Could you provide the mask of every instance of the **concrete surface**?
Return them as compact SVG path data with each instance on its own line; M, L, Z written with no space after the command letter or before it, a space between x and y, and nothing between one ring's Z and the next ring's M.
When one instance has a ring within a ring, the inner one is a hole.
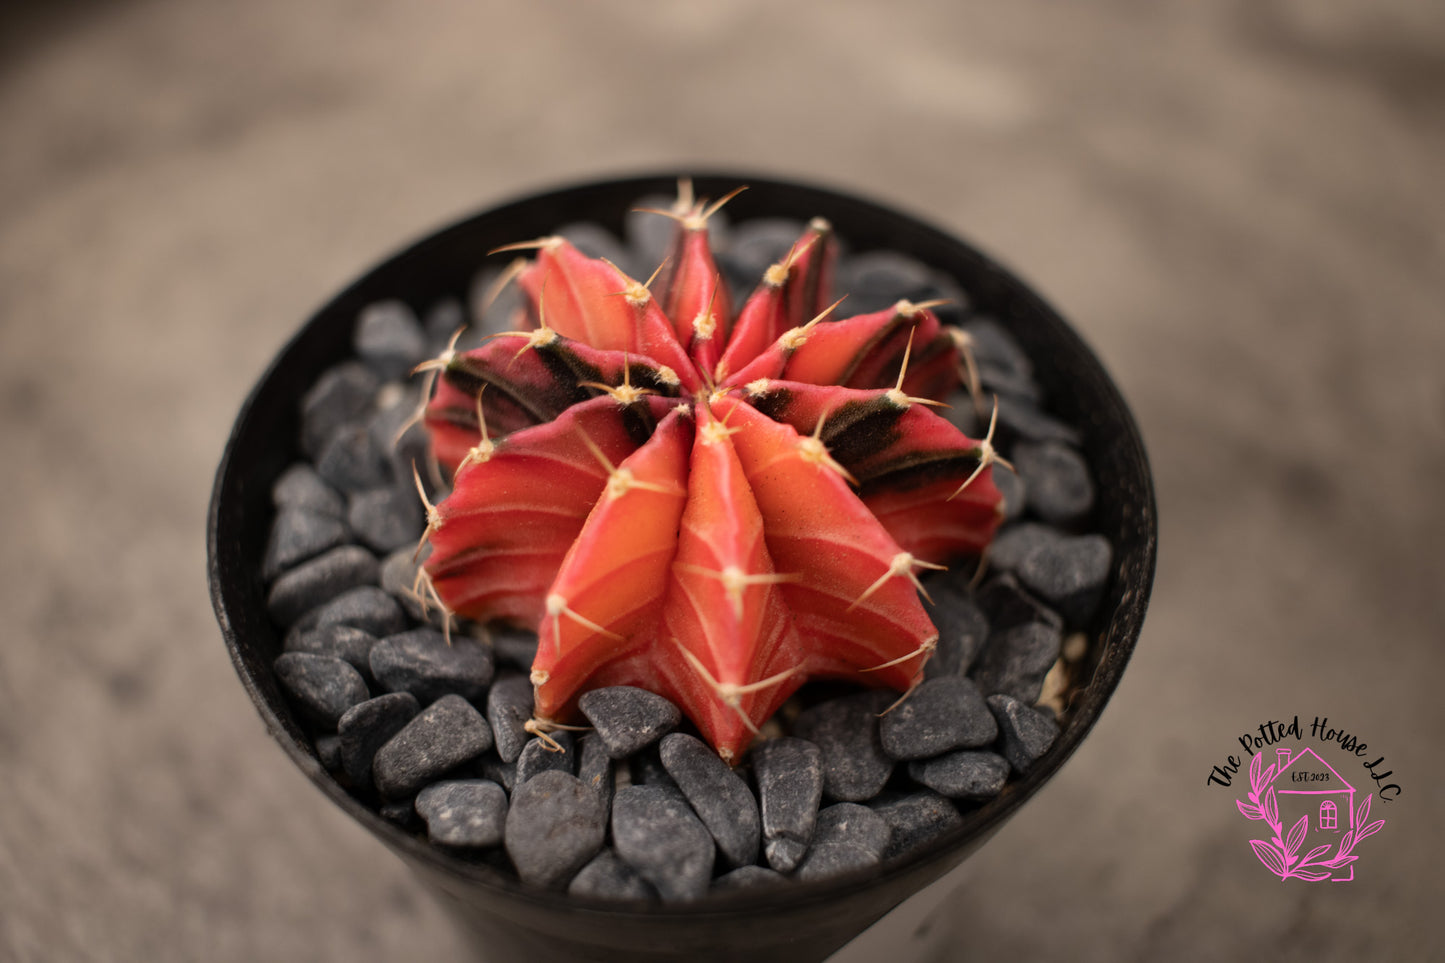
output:
M227 660L206 597L202 524L213 471L240 399L301 318L347 278L409 238L487 202L568 179L699 162L810 178L887 199L971 237L1036 283L1094 345L1137 410L1157 473L1162 533L1157 589L1137 656L1094 736L1046 791L982 851L951 914L957 932L949 958L1241 960L1441 959L1440 717L1445 361L1445 6L1421 1L991 2L471 3L75 1L0 11L0 492L0 611L0 958L8 960L457 960L459 943L399 864L304 782L264 733ZM1401 789L1347 886L1277 881L1251 858L1247 823L1208 775L1261 721L1325 715L1384 754Z

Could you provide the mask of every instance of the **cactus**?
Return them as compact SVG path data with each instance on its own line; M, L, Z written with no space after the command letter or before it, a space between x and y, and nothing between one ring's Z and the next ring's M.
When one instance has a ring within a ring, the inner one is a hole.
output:
M526 295L517 331L495 335L471 351L448 350L421 367L433 380L424 414L436 461L451 474L451 493L434 505L427 500L426 555L419 589L446 613L536 628L534 732L574 722L579 694L602 685L634 684L674 700L725 760L735 761L782 702L809 678L830 677L904 691L916 684L939 636L920 599L919 570L984 551L1003 515L991 438L972 440L935 410L960 384L965 338L934 315L938 303L900 302L886 310L835 320L828 299L837 246L828 223L815 219L735 313L709 246L708 220L726 200L695 203L685 182L669 216L676 222L670 256L646 284L605 260L588 258L560 236L508 247L536 252L511 273Z

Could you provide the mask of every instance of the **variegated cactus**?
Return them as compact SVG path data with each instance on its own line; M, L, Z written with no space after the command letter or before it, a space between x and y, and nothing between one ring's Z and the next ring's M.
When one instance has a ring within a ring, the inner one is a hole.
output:
M828 301L836 249L829 225L816 219L735 314L710 249L707 221L722 203L694 203L686 189L669 215L676 223L671 255L646 285L556 236L513 247L536 250L515 275L527 298L520 329L421 366L436 374L425 416L437 461L453 474L450 495L428 510L425 590L448 611L479 620L504 620L537 629L540 641L532 671L536 730L572 722L579 694L602 685L635 684L673 699L725 759L737 760L763 722L807 679L827 676L906 691L917 679L939 636L921 601L917 571L984 550L1003 515L990 439L971 440L934 409L960 385L960 332L942 325L928 304L899 303L885 310L834 321Z

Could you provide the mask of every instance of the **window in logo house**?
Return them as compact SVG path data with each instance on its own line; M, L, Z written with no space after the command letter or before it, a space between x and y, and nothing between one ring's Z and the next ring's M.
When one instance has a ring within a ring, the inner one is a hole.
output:
M1318 825L1321 830L1333 830L1337 828L1337 810L1335 804L1330 801L1321 802Z

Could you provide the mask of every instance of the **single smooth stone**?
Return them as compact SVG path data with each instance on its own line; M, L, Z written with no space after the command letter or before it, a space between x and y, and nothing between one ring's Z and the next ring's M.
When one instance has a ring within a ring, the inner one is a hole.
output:
M605 743L614 759L626 758L659 739L680 724L681 713L677 706L663 697L634 686L613 686L588 691L579 698L578 707Z
M803 882L824 879L876 865L881 862L892 832L885 819L865 806L844 802L825 808L819 813L815 833L807 855L798 868L796 877Z
M962 818L956 806L948 799L933 790L921 790L905 796L880 800L870 804L871 808L886 820L891 830L890 841L883 858L890 859L912 852L928 844L950 830L962 824Z
M345 513L345 501L339 492L322 479L311 464L303 461L294 463L278 477L272 488L272 503L279 509L296 509L341 518Z
M379 565L376 558L364 548L354 545L342 545L293 568L275 580L267 594L267 612L280 625L289 626L308 611L353 588L376 583L379 576Z
M904 760L924 759L956 749L988 745L998 736L997 725L977 685L970 679L959 676L944 676L922 682L904 702L893 709L880 720L880 738L883 750L893 759Z
M616 792L611 813L612 837L618 856L654 886L664 901L684 901L698 898L706 893L711 879L715 848L714 839L690 807L680 791L665 786L628 786Z
M877 796L892 774L894 761L885 751L880 739L879 716L899 698L897 693L884 690L874 690L835 698L814 706L800 714L793 726L793 734L816 745L820 751L825 793L830 799L844 801L862 801Z
M504 830L505 849L524 884L548 888L560 887L574 877L602 848L607 828L607 817L593 792L573 776L556 770L541 773L532 779L519 784L513 792Z
M770 866L781 873L788 873L794 870L806 852L814 832L819 804L823 793L823 775L821 752L815 744L799 738L785 737L761 743L750 754L758 790L765 856Z
M985 397L997 396L1008 397L1036 407L1044 402L1044 393L1041 387L1030 375L1014 370L990 364L979 364L979 378Z
M925 678L965 674L988 636L988 620L971 595L942 579L933 579L926 582L927 591L934 601L929 614L939 632L939 640L935 650L925 667Z
M496 659L514 666L524 671L529 671L536 657L538 638L536 632L508 627L491 628L490 634Z
M716 878L713 882L713 892L734 892L762 886L772 886L788 883L787 877L770 868L756 865L745 865L732 870Z
M399 604L388 593L376 586L366 585L345 592L315 610L314 620L303 626L306 631L333 625L348 625L360 628L379 638L384 638L402 631L406 625L405 615ZM304 616L299 624L308 623Z
M657 892L641 875L624 861L612 849L604 849L581 869L568 885L567 891L569 896L610 900L657 900Z
M981 689L987 695L1006 694L1027 704L1035 703L1040 693L1044 678L1057 660L1061 652L1063 636L1057 627L1044 623L1033 622L1016 626L992 635L972 675Z
M369 547L380 553L388 553L398 549L415 545L425 526L424 510L416 493L392 485L351 495L347 514L347 522L352 532Z
M443 633L431 628L421 627L383 638L370 651L371 672L385 691L409 691L425 706L450 692L470 700L482 698L492 680L494 668L489 647L467 636L453 636L449 642Z
M377 442L364 423L350 422L337 429L325 442L317 459L317 469L322 478L343 492L358 492L376 488L393 483L392 470L385 447Z
M334 734L323 734L316 737L315 746L318 758L324 768L329 772L339 772L342 768L340 745L340 738Z
M1095 487L1086 461L1074 447L1057 441L1021 442L1014 447L1012 461L1024 482L1031 510L1045 521L1061 525L1069 525L1083 520L1093 508L1095 500Z
M991 471L991 477L996 487L1003 497L1004 513L1005 522L1012 521L1021 517L1027 507L1027 491L1023 481L1016 472L1003 467L995 466Z
M440 626L442 614L439 606L429 602L424 612L421 598L413 588L418 586L417 575L420 564L413 561L414 547L404 547L389 554L381 561L379 571L380 587L399 602L407 615L416 622Z
M516 785L522 785L543 772L558 771L571 775L575 774L576 755L573 737L567 731L549 733L550 740L562 748L558 749L551 748L546 740L534 737L526 743L517 758Z
M991 571L1016 573L1025 558L1032 552L1042 547L1059 545L1068 537L1054 526L1037 522L1025 522L1000 528L988 550L988 563Z
M357 319L353 342L356 353L383 381L403 378L419 363L427 358L428 348L425 333L414 311L401 300L389 299L373 303L362 309Z
M699 739L683 733L673 733L661 739L660 757L664 766L714 839L727 864L734 867L756 862L761 834L761 823L757 800L745 782L709 747Z
M452 769L485 753L492 745L492 735L483 716L460 695L446 695L427 707L378 750L373 759L374 782L383 796L393 799L409 796Z
M840 263L842 282L838 287L848 292L850 303L856 300L858 304L850 309L858 313L867 313L883 309L902 299L920 302L936 299L942 293L934 282L932 272L918 260L895 251L881 250L859 254Z
M1059 726L1050 713L1032 708L1007 695L993 695L987 701L999 724L1003 754L1015 772L1026 775L1054 742L1060 733Z
M380 385L380 379L359 361L348 361L330 368L319 377L314 385L303 397L301 404L301 445L304 452L313 459L319 456L326 443L344 424L360 419L370 409Z
M975 600L987 618L991 634L1001 633L1016 626L1032 622L1040 622L1062 630L1064 623L1060 616L1023 588L1012 574L1005 573L993 577L982 586L975 596Z
M1002 394L998 399L997 444L1006 449L1012 448L1015 442L1044 442L1059 443L1077 447L1082 444L1082 436L1078 430L1041 411L1030 403Z
M528 677L515 675L500 679L493 684L487 694L486 715L493 732L497 751L502 761L511 763L517 760L530 736L524 727L531 718L534 706L533 687Z
M984 316L976 316L962 326L964 331L969 337L974 358L977 364L1002 369L1029 376L1033 373L1032 361L1013 337L999 322Z
M1004 788L1011 766L1003 757L993 752L962 750L934 758L912 762L909 766L910 777L915 781L947 797L977 802L985 801L994 797Z
M587 733L577 740L577 776L583 783L596 792L605 810L610 811L613 799L615 783L615 766L604 742L594 733Z
M1072 626L1083 626L1094 614L1108 579L1112 562L1112 547L1103 535L1091 534L1069 538L1064 538L1055 543L1037 547L1025 556L1018 569L1019 581L1048 603Z
M486 848L502 843L508 807L507 795L501 786L489 780L460 780L433 784L420 791L415 802L415 808L427 823L429 840L435 844L456 848Z
M319 726L334 732L341 716L351 707L367 699L369 695L365 682L355 668L341 659L298 652L287 652L278 657L272 665L279 682L305 716Z
M262 577L269 582L295 566L347 542L350 534L344 522L333 516L300 509L282 509L276 516L272 524L262 564Z
M370 676L369 655L371 648L376 642L376 638L363 630L343 625L332 625L323 628L302 633L287 639L286 650L304 652L343 659L357 669L365 679Z
M338 724L342 765L349 779L358 787L372 786L372 764L377 751L406 726L421 710L416 698L405 692L380 695L355 705L342 715Z
M429 344L429 353L438 354L455 332L467 326L467 321L465 308L461 301L454 297L445 297L433 304L425 314L423 325Z

